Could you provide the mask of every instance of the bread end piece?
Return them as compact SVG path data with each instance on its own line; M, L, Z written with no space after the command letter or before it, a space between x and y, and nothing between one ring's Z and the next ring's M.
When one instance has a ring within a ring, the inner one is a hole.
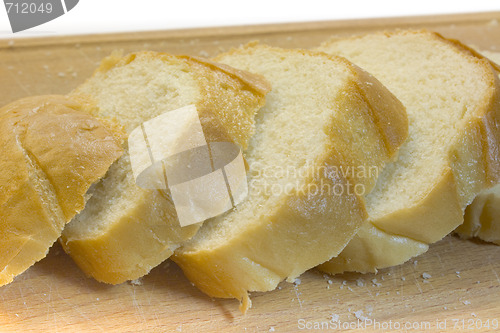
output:
M4 147L0 160L0 230L2 237L0 244L0 286L11 282L15 276L21 273L46 255L50 247L60 235L65 224L84 208L89 187L105 174L109 167L122 153L121 145L124 136L119 127L111 122L101 122L90 115L88 109L75 101L63 96L50 95L25 98L11 103L0 109L0 146Z

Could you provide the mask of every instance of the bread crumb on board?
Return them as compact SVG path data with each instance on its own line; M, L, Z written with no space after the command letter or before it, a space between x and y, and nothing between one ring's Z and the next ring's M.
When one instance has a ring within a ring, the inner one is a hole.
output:
M209 53L204 50L203 50L199 52L199 56L206 58L210 57L209 56Z
M422 278L425 279L430 279L432 276L429 274L425 272L422 274Z
M132 285L139 286L143 285L142 278L139 278L135 280L131 280L128 282Z
M365 320L369 319L366 315L365 317L363 310L359 310L354 312L353 313L354 315L358 320L363 321L367 321Z

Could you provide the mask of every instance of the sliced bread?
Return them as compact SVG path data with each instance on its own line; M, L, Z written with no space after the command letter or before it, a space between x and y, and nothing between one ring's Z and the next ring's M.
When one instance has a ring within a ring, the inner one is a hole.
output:
M466 47L455 41L450 41L435 33L424 31L399 31L391 33L377 33L345 39L326 41L318 50L345 57L374 75L406 105L409 119L409 138L400 151L398 159L383 170L374 189L366 198L369 217L361 232L354 238L341 255L320 267L324 272L337 273L345 271L373 272L380 268L396 265L426 251L428 244L438 241L462 223L464 209L478 193L498 182L500 175L500 86L495 72L488 61L477 56ZM385 254L385 248L395 253Z
M183 56L177 56L152 52L141 52L123 56L115 54L105 59L92 77L72 92L71 96L83 96L98 105L100 116L113 117L123 124L129 133L144 122L169 111L190 105L196 106L207 142L228 141L246 147L248 140L254 131L254 114L264 103L265 96L270 87L263 78L204 60ZM110 169L105 178L94 187L92 196L87 206L65 229L61 238L62 245L83 271L101 282L115 284L140 278L171 255L181 242L193 236L199 228L199 223L181 227L171 196L168 191L143 189L137 185L132 172L128 150Z
M455 230L461 236L465 238L477 237L485 241L494 243L500 245L500 184L479 194L467 208L465 212L464 223ZM500 71L500 53L485 51L480 51L480 53L487 57L496 64L497 67Z
M300 274L338 254L353 236L366 217L363 199L354 192L370 191L376 182L377 172L361 174L361 170L382 168L388 160L392 159L407 135L407 118L401 103L373 77L342 58L304 50L287 50L252 43L216 57L216 61L263 75L271 82L273 89L269 94L265 106L259 112L256 119L256 132L245 153L249 166L249 193L247 199L233 210L205 222L197 234L176 251L172 259L179 264L188 278L201 290L212 297L235 298L241 301L240 310L245 311L251 306L248 291L272 291L283 278L293 282Z
M45 257L50 247L60 236L65 224L84 208L90 186L104 175L110 166L122 153L121 145L124 137L122 130L112 123L98 120L90 115L93 110L63 96L53 96L30 97L13 102L0 109L0 144L2 151L0 158L0 246L0 285L4 285L12 281L15 276L23 272L36 262Z

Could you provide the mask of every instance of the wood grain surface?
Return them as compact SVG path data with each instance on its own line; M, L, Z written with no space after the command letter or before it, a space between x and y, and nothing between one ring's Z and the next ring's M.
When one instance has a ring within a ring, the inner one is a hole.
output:
M452 235L432 246L429 252L401 266L383 270L376 274L346 274L333 277L326 276L313 270L304 274L296 284L282 283L274 293L252 293L253 307L245 316L239 314L237 300L210 299L193 287L175 264L168 261L156 268L137 285L127 283L116 286L102 284L84 276L57 244L52 248L47 258L35 265L9 285L0 288L0 332L40 331L47 332L139 331L166 332L260 332L333 331L338 327L351 331L420 331L500 331L500 247L484 243L460 240ZM67 93L91 74L102 58L118 48L127 52L147 49L208 57L251 40L257 40L277 46L300 48L314 47L331 35L349 35L370 31L413 27L435 30L448 37L456 38L485 50L500 51L500 12L464 15L419 17L221 28L34 39L0 40L0 106L23 96L42 94Z

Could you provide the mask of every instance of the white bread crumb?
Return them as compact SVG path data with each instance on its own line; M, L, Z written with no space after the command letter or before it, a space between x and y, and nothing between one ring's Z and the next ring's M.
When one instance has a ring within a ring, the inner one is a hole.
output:
M139 286L143 284L142 282L142 278L137 278L139 279L129 281L130 284L132 285Z
M359 320L364 321L368 319L370 319L366 316L365 316L362 310L358 310L353 313L355 317Z

